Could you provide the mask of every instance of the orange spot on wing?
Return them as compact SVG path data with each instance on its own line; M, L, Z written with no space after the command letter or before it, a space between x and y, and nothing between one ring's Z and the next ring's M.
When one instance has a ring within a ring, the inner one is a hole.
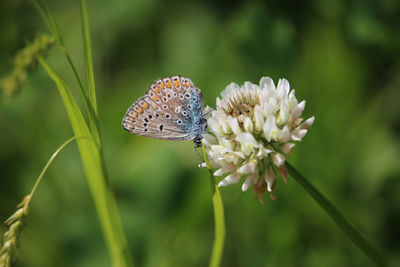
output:
M185 86L188 87L189 87L189 83L190 82L186 81Z
M125 119L128 121L132 123L136 120L132 117L129 117L129 116Z
M136 111L140 114L144 113L143 112L143 109L141 108L140 108Z
M154 90L157 94L158 93L160 92L159 88L155 88Z
M138 117L138 113L136 112L133 113L133 118L137 118Z
M179 80L175 80L174 83L175 86L178 87L180 86L180 81Z
M157 96L158 95L153 95L152 99L156 101L160 100L159 99Z
M148 109L149 107L149 105L146 101L143 106L144 109Z
M164 83L160 83L159 85L158 83L158 87L161 89L164 89Z
M167 87L170 88L171 88L172 84L171 85L171 81L167 81L166 84Z

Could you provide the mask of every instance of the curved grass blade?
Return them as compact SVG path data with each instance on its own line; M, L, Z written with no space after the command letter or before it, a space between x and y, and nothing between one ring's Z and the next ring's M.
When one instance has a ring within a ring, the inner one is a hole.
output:
M114 197L106 181L103 159L98 145L94 142L88 140L80 139L77 142L86 175L93 198L106 241L107 246L110 253L113 266L133 266L132 262L119 218L119 216ZM62 79L56 74L42 57L38 57L38 61L50 77L56 84L59 92L64 103L73 131L76 136L87 136L93 138L74 97Z
M4 234L1 238L0 247L0 267L10 267L16 262L17 258L17 254L19 246L19 239L25 224L25 219L29 212L29 205L35 193L38 186L47 170L58 154L70 143L75 140L79 138L85 138L83 137L72 137L62 144L53 154L48 161L45 166L42 170L39 176L36 180L34 185L30 193L24 197L23 201L17 206L17 211L12 214L5 222L8 230Z

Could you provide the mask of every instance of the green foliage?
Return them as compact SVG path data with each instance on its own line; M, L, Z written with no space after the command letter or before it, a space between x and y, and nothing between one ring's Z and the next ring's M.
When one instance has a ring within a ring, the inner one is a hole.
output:
M16 56L16 69L20 69L25 70L27 66L31 65L35 58L37 59L48 75L56 84L60 95L62 99L75 136L80 137L77 141L87 179L89 184L99 218L110 253L113 266L128 266L132 265L130 255L120 221L118 212L112 191L107 183L105 167L102 154L97 114L97 104L92 63L89 29L86 6L86 2L81 0L82 20L82 24L84 40L85 62L86 78L89 97L87 97L76 69L69 55L51 12L36 1L35 5L39 12L42 16L50 30L54 35L60 47L64 53L71 67L80 86L81 92L84 99L89 117L90 124L92 128L89 129L77 102L66 84L55 72L41 55L48 45L42 45L44 38L40 38L31 45L24 49ZM6 238L6 245L12 240L17 240L17 237ZM28 209L28 204L24 205L20 209ZM22 226L22 218L17 221ZM15 252L9 257L13 260ZM12 246L16 248L15 241L14 241ZM7 255L11 253L2 253L2 255ZM10 260L5 261L9 264Z
M66 84L53 70L42 57L38 57L39 62L49 76L56 84L60 95L62 99L75 136L88 138L77 139L78 146L86 175L99 218L110 253L113 266L127 266L132 265L130 255L120 221L117 208L112 191L107 183L105 166L102 155L100 137L97 118L97 105L93 72L88 21L85 0L81 1L82 19L82 24L84 39L85 63L88 97L86 98L86 92L82 90L88 113L91 129L89 129L80 109L75 99ZM68 53L62 42L61 34L59 33L54 20L50 12L37 5L48 24L51 30L55 35L74 71L77 78L78 76L72 61L68 59Z

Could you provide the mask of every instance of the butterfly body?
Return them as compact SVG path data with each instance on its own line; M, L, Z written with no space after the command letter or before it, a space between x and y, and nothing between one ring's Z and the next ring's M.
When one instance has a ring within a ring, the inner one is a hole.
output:
M193 85L192 80L179 76L173 76L157 80L150 86L145 95L132 104L124 116L122 123L122 127L126 130L134 134L158 139L171 140L194 140L196 147L201 144L202 135L206 129L206 119L204 118L202 109L203 103L201 91Z

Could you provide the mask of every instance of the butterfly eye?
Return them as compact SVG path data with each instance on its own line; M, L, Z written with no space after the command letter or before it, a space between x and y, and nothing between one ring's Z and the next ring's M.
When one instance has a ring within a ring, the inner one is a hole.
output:
M182 120L180 118L178 121L177 119L177 124L180 125L182 124Z
M164 104L162 107L164 107L162 108L166 110L168 107L168 106Z
M164 125L160 124L162 125L159 125L158 129L159 127L159 131L163 131L164 127Z
M179 97L182 101L184 99L184 95L183 94L179 94Z
M150 113L148 117L150 119L152 119L153 117Z
M174 97L177 97L177 93L175 91L173 94Z
M163 99L164 102L167 102L167 97L164 96Z
M149 130L146 128L145 127L144 132L147 132Z
M143 123L143 126L146 127L147 127L147 123Z
M188 97L188 100L191 96L191 94L187 93L185 95L187 99Z
M185 116L188 114L186 113L188 112L184 111L181 113Z
M192 109L192 105L190 104L188 104L188 108L191 110Z
M165 118L168 118L166 119L170 118L170 114L168 113L167 113L165 114Z
M171 94L168 93L167 96L168 99L172 98Z

